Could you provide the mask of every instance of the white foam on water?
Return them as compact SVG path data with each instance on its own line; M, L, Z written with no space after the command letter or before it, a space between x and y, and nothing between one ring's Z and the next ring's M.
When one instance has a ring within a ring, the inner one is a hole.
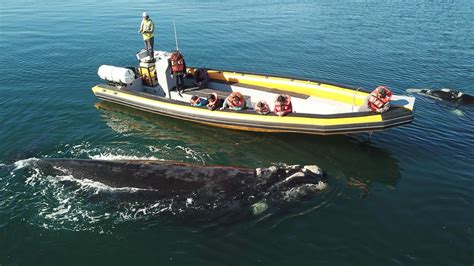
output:
M45 215L46 218L51 219L60 216L62 216L69 212L71 208L71 205L65 205L61 204L61 205L53 209L54 212L50 213Z
M131 204L127 206L124 206L123 211L119 211L118 213L120 220L125 221L136 220L145 217L154 215L158 215L165 212L169 212L172 213L173 200L169 203L157 202L156 203L144 205L137 202Z
M10 171L10 176L15 176L17 171L21 170L22 169L28 168L29 172L29 174L26 178L25 180L25 184L30 185L34 185L37 181L41 181L41 178L38 178L41 176L41 172L39 168L35 166L38 161L40 161L40 159L36 158L27 158L29 159L25 159L14 162L14 169Z
M186 207L188 207L192 205L193 203L193 199L191 198L187 198L186 201Z
M39 159L37 158L27 158L29 159L25 159L17 161L14 164L15 167L13 171L17 170L30 166L39 161Z
M72 146L72 149L77 149L84 146L84 144L78 144L80 145L76 145ZM64 146L66 147L69 145Z
M421 92L421 89L411 88L410 88L406 90L406 92L411 93L416 93Z
M163 149L152 146L147 146L148 149L152 152L158 152L163 151L161 150Z
M89 156L89 158L99 160L109 160L107 161L116 160L156 160L163 161L165 160L152 156L142 156L124 155L108 153L101 153L101 154Z
M39 169L37 168L33 168L33 173L25 180L25 184L30 185L34 185L37 181L41 181L40 179L41 173Z
M59 181L71 178L70 176L65 176L57 177L49 176L42 179L47 181L41 189L41 194L43 195L37 205L40 226L52 230L60 230L65 229L73 231L98 231L103 233L105 229L95 225L99 221L107 219L111 216L106 213L102 213L99 209L98 211L92 209L84 203L79 189L71 190L66 189Z
M186 155L185 154L186 158L196 160L194 161L199 161L205 164L206 160L207 159L205 158L210 159L210 156L207 154L201 154L198 152L188 147L179 146L179 145L174 148L176 148L184 151Z
M71 145L69 150L66 154L66 157L87 157L91 158L94 156L96 157L120 154L118 155L124 156L135 153L134 148L131 143L125 142L117 142L111 143L114 145L100 146L96 146L88 142L82 142L72 146ZM68 144L63 147L68 148ZM124 146L119 146L123 144Z
M78 144L72 146L68 144L67 144L63 147L66 148L70 147L69 152L72 156L73 157L78 157L84 155L88 156L95 153L96 154L103 151L104 148L98 147L94 147L88 142L85 142L85 141Z

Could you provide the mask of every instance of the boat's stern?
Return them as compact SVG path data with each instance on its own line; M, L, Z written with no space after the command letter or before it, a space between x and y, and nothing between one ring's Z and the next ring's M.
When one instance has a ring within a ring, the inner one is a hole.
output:
M99 67L98 74L100 78L107 82L104 84L98 85L92 88L93 93L97 96L98 91L103 92L108 87L113 87L117 89L138 92L142 92L169 98L170 91L175 83L174 78L171 74L170 62L169 61L171 53L163 51L154 51L154 59L150 59L150 57L141 55L141 53L137 53L137 58L139 61L138 67L118 67L107 65L103 65Z

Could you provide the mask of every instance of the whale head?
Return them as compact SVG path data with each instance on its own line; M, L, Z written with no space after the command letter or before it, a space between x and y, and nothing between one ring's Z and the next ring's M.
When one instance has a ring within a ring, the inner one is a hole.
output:
M267 195L271 195L274 200L280 200L288 202L292 202L311 195L326 188L327 184L327 177L323 171L317 165L307 165L305 166L295 165L284 167L277 167L273 166L262 170L257 169L257 175L266 180L269 185L267 192Z

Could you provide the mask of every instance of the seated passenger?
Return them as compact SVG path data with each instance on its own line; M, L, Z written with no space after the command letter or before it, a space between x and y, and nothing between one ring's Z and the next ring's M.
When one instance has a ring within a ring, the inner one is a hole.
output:
M222 104L223 100L219 99L217 94L215 93L211 93L207 98L208 103L207 105L208 109L212 110L212 111L217 109L218 108L222 106Z
M245 102L244 98L242 94L238 92L232 92L225 100L223 104L223 107L219 109L222 110L226 108L228 108L232 110L241 110L245 109Z
M292 105L291 100L289 95L279 95L275 102L274 113L278 115L279 116L284 116L288 114L292 113Z
M202 68L199 68L194 71L194 85L199 87L199 89L203 89L207 84L208 80L208 77L207 70Z
M257 103L255 109L256 113L263 114L261 115L265 115L269 113L270 113L270 109L267 103L265 103L267 102L262 100Z
M390 105L390 100L392 96L392 93L387 87L383 86L378 86L375 90L371 92L368 101L368 106L371 110L375 112L380 113L384 112L389 109Z
M207 100L204 98L199 97L194 95L193 97L192 95L190 102L192 106L203 106L207 105Z

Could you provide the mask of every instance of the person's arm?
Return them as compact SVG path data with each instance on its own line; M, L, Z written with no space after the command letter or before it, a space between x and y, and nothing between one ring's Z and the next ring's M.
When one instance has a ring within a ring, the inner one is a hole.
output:
M207 102L205 99L201 98L200 99L198 105L199 106L204 106L208 103Z
M269 105L266 103L265 102L263 109L264 112L266 113L270 113L271 111Z
M141 25L140 23L139 33L143 33L144 20L142 20Z
M224 101L223 105L220 109L222 110L229 107L228 100L228 99L227 97Z
M290 101L287 108L284 112L283 111L284 115L286 115L292 113L292 104Z
M154 22L152 21L150 21L150 29L149 27L148 33L154 33Z

